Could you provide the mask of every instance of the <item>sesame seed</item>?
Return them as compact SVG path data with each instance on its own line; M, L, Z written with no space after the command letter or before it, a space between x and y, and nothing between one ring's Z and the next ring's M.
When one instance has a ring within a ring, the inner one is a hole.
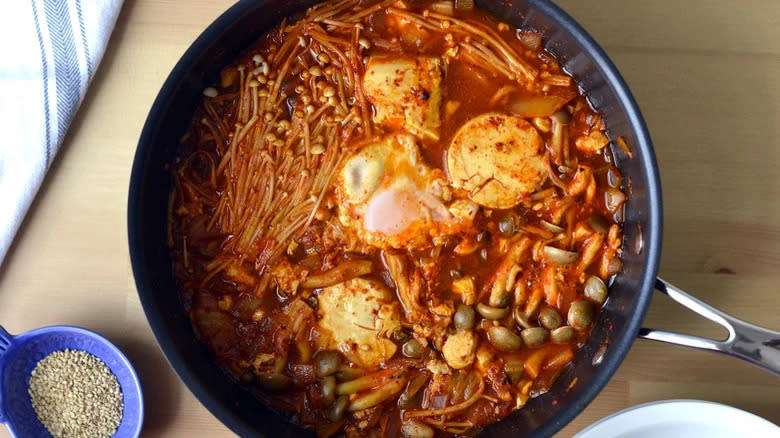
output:
M330 62L330 57L325 53L321 53L317 56L317 60L324 64L326 64Z
M319 144L314 144L311 148L311 153L315 155L317 155L321 154L325 152L325 149L323 145L318 143Z
M53 352L37 363L30 376L28 392L36 415L53 437L100 438L113 436L121 423L123 409L123 396L117 378L100 359L86 352L67 349Z
M208 87L203 90L203 95L207 97L213 98L217 96L218 95L218 91L216 88L212 87Z

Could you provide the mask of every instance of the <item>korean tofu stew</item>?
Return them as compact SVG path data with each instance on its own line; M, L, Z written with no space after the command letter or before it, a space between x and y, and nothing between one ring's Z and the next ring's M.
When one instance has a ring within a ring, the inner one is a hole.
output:
M330 0L269 30L238 62L223 69L217 82L203 91L204 98L178 148L169 207L169 243L182 300L198 334L224 368L274 408L323 437L415 437L472 436L545 392L582 346L608 295L607 284L621 269L622 182L602 120L534 32L513 28L474 7L472 0Z

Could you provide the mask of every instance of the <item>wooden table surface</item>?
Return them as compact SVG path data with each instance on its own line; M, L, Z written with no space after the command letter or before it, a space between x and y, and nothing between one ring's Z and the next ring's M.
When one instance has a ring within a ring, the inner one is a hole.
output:
M698 0L600 1L558 0L605 48L627 79L647 119L655 144L663 184L665 231L660 275L716 307L760 325L780 331L780 1L766 0ZM49 324L75 324L98 331L120 345L135 365L143 383L147 406L144 437L228 437L233 435L195 399L173 373L154 340L138 300L129 263L125 221L128 181L136 143L151 103L173 65L196 36L230 4L230 0L153 1L127 0L102 64L64 144L0 272L0 322L13 334ZM558 435L567 438L599 418L634 404L664 399L689 398L723 402L780 423L780 378L724 356L646 341L637 341L613 379L589 407ZM720 336L724 333L696 316L657 296L645 321L646 326L673 329L701 335Z

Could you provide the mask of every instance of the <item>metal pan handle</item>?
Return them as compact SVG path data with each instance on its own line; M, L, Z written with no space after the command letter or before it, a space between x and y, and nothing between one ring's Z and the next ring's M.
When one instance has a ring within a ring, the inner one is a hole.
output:
M745 361L776 375L780 377L780 333L750 324L720 311L695 298L660 278L657 278L655 288L660 292L665 294L678 303L704 317L724 327L728 332L728 336L725 340L719 341L683 334L647 328L641 328L638 336L643 339L647 339L722 353Z

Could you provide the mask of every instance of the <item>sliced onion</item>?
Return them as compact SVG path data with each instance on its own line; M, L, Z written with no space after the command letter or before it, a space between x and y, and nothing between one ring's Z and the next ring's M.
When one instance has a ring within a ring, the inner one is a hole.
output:
M528 198L533 201L537 201L545 199L556 195L556 190L553 186L548 188L534 193Z
M460 11L469 11L474 9L474 0L455 0L455 8Z
M624 136L618 137L616 144L617 142L618 147L622 150L628 155L629 159L632 158L632 153L630 148L626 142Z
M588 218L587 222L590 227L595 231L602 233L607 233L609 228L609 224L607 223L605 219L597 215L595 215Z
M613 220L614 222L619 224L623 223L623 214L625 209L625 205L623 203L616 211L613 215Z
M609 186L615 188L619 188L622 183L622 178L618 171L614 168L610 168L607 173L607 181Z
M575 172L575 169L563 165L559 165L558 168L559 173L563 174L567 174Z
M610 260L607 266L606 270L609 276L610 275L614 275L620 272L622 268L622 262L619 258L615 257Z
M618 189L614 188L610 188L605 191L605 205L608 211L615 213L618 209L626 200L626 195Z
M450 16L454 15L454 9L453 0L442 0L434 2L430 5L430 9L435 12L445 15L449 15Z
M398 403L402 407L407 408L412 405L416 394L420 391L427 382L430 376L427 372L423 372L411 378L403 393L399 397Z
M517 39L526 47L531 50L536 51L540 48L542 42L542 38L539 34L532 32L517 30L516 35Z
M546 230L556 234L564 231L564 228L546 221L542 219L541 224Z
M562 108L568 101L565 97L557 96L527 96L513 101L509 107L510 111L515 115L519 117L550 117Z
M406 385L407 379L403 377L393 379L382 385L352 399L347 409L352 412L359 411L373 407L398 394Z
M550 246L544 246L543 251L545 256L549 259L556 264L561 265L568 265L576 261L579 257L578 253L564 250Z

